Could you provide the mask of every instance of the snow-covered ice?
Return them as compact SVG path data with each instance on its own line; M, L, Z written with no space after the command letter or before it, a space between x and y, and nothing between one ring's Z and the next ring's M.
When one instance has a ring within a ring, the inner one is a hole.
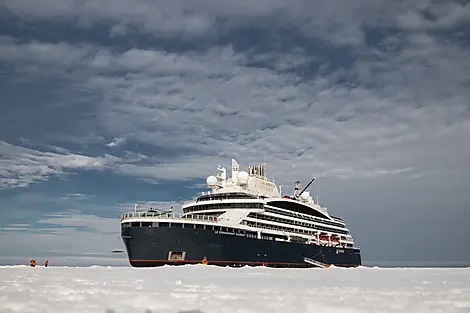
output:
M127 312L137 313L160 312L208 313L291 312L427 312L470 312L470 269L399 269L367 268L345 269L338 268L316 269L224 268L200 265L138 269L127 267L95 267L79 268L57 267L0 267L0 313L20 312L24 313L86 312L114 313Z

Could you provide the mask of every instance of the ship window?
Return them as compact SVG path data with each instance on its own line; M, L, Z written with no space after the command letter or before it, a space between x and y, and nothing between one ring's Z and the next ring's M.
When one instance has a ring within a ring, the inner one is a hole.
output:
M255 233L247 232L246 237L251 238L256 238L257 236Z
M151 227L152 226L152 222L142 222L142 227Z
M183 218L192 219L197 219L199 215L200 216L217 217L226 212L227 211L218 211L214 212L198 212L184 216Z
M274 240L274 237L271 235L265 234L261 234L261 239L268 240Z
M233 199L256 199L256 197L243 193L225 193L227 194L213 195L206 195L199 197L196 201L196 202L214 200Z
M323 218L322 219L309 217L310 216L301 216L300 214L300 218L306 220L312 220L318 223L321 223L329 225L338 226L336 227L344 228L345 226L338 223L327 220ZM282 220L286 223L288 223L296 225L302 225L314 228L318 226L315 226L315 225L298 221L292 221ZM265 208L266 212L269 212L284 215L290 215L285 212L270 208ZM328 230L341 232L344 230L340 230L330 229ZM255 218L267 219L267 217L257 217ZM251 215L251 217L256 217L253 215Z
M131 225L131 227L140 227L140 222L132 222Z
M184 226L184 228L194 228L194 224L185 223Z
M169 227L169 223L167 222L160 222L159 225L159 227Z
M214 226L214 230L216 231L220 231L221 229L221 227L219 226Z
M291 211L299 213L301 213L318 217L325 218L325 216L319 212L313 209L299 203L283 201L272 201L267 204L277 207Z
M183 224L181 223L174 223L172 222L170 227L175 228L182 228L183 226Z
M195 224L195 228L198 229L204 229L204 225L202 224Z
M209 204L199 205L201 204L196 205L183 209L183 213L188 213L196 211L208 210L221 209L221 208L226 209L231 208L235 209L240 208L262 208L263 204L257 202L255 203L221 203Z

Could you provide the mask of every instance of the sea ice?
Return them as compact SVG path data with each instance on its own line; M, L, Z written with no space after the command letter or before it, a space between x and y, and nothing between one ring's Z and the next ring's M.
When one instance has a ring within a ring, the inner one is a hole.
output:
M60 313L64 312L137 313L164 313L169 312L192 313L232 313L268 312L272 313L307 312L337 313L358 312L470 312L470 269L402 269L368 268L344 269L339 268L321 269L304 269L242 268L224 268L201 265L139 269L127 267L47 267L0 267L0 313L24 312L35 312Z

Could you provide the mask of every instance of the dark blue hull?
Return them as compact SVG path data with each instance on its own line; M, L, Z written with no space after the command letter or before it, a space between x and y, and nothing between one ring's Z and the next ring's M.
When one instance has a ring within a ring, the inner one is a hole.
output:
M122 236L127 252L130 264L135 267L153 267L167 264L176 265L201 263L205 257L209 264L225 266L262 265L277 267L308 267L312 266L304 262L304 256L327 264L333 264L337 266L352 267L361 265L361 259L360 250L351 248L339 248L323 246L249 238L240 234L220 234L214 230L179 228L139 227L122 228Z

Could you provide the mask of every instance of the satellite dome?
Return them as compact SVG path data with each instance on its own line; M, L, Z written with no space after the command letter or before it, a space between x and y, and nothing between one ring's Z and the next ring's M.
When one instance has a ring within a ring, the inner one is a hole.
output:
M302 196L300 196L302 200L307 200L310 196L309 192L307 191L304 192L300 195Z
M218 180L217 179L215 176L212 175L207 177L206 182L208 186L213 186L217 185Z
M240 171L237 176L237 178L239 185L245 185L247 184L249 179L249 175L248 173L244 171Z

